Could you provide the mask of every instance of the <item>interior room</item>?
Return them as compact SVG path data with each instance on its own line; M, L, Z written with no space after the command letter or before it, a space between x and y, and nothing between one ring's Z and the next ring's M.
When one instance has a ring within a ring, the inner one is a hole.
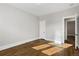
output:
M75 18L73 17L71 18L66 18L65 21L65 33L66 37L65 42L72 44L73 44L73 45L75 49Z
M0 56L79 56L79 3L0 3Z

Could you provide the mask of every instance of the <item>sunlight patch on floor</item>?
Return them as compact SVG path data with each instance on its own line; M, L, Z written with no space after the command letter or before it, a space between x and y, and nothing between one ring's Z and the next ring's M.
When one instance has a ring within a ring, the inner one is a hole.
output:
M62 49L55 47L53 47L42 51L42 53L43 53L50 56L51 55L52 55L58 52L62 51Z
M32 47L33 49L38 50L46 48L52 46L48 44L43 44L41 45L40 45Z
M65 43L61 45L59 45L63 48L68 48L74 45Z
M53 43L49 43L47 44L54 45L57 47L64 48L68 48L74 45L66 43L62 44L57 44Z
M57 44L50 42L52 43L43 44L36 46L32 47L33 49L40 51L39 50L43 49L43 50L39 52L41 52L45 54L50 56L54 54L62 51L66 48L68 48L74 45L66 43L62 44ZM48 47L49 47L49 48L48 49ZM45 48L46 48L46 49L45 50Z

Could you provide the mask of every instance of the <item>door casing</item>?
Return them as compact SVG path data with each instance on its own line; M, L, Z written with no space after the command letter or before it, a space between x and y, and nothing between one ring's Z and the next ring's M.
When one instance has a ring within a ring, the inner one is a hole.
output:
M68 18L74 18L75 20L75 48L79 47L78 46L77 41L77 34L76 36L77 32L77 14L75 15L64 17L63 18L64 22L63 20L64 24L63 26L64 30L64 33L63 31L64 35L64 42L66 38L67 40L67 34L66 36L67 33L65 31L65 19Z

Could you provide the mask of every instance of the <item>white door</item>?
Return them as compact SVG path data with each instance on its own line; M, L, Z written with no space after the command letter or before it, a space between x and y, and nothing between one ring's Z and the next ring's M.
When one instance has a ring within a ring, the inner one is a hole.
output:
M75 24L75 48L78 47L79 47L79 16L77 14Z
M46 37L46 24L45 20L40 20L40 38L41 38L45 39Z

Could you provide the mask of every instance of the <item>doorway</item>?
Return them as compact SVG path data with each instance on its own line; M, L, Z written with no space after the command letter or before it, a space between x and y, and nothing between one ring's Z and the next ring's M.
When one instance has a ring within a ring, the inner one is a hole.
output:
M75 17L69 17L64 19L65 23L65 27L64 25L65 29L65 38L64 42L67 43L72 44L74 47L75 49L75 27L76 29L75 24Z

